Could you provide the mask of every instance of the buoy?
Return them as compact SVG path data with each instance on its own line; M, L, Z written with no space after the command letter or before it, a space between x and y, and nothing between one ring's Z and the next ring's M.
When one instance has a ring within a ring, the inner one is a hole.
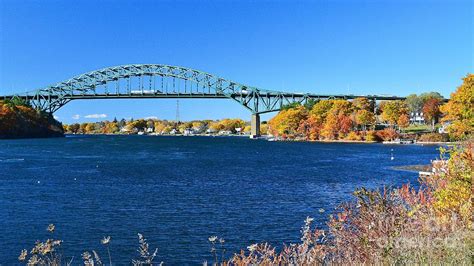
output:
M37 183L40 184L40 181L38 179Z
M78 179L74 178L75 181Z

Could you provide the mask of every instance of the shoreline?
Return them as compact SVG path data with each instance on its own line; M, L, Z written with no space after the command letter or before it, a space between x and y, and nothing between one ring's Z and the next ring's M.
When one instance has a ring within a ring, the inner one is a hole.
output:
M297 142L320 143L339 143L348 144L352 143L361 144L374 144L397 145L450 145L459 144L459 142L418 142L407 144L401 144L396 142L392 143L384 143L381 141L375 141L353 140L315 140L293 139L276 139L271 136L265 135L255 139L266 140L273 139L269 142L275 141L276 142ZM170 134L145 134L141 135L137 134L63 134L66 136L147 136L154 137L158 136L171 137L234 137L249 138L249 135L241 135L235 134L223 135L201 134L196 134L188 135L178 134L174 135Z

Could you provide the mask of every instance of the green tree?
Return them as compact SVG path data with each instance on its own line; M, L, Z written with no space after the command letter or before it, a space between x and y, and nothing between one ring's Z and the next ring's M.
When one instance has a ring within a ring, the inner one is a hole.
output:
M286 110L293 109L299 106L301 106L301 104L297 102L294 102L294 103L283 105L281 108L281 110Z
M317 99L308 99L306 103L305 102L304 107L308 110L313 110L311 109L315 106L314 105L318 103L320 101Z
M423 99L415 94L412 94L408 96L407 97L405 100L408 110L411 113L420 113L422 109L423 105Z

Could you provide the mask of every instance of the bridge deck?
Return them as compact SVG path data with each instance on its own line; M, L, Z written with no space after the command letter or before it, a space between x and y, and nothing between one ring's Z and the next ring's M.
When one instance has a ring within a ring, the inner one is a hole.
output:
M62 98L71 100L80 99L137 99L168 98L172 99L179 98L213 99L229 99L229 97L223 94L191 93L158 93L142 93L114 94L111 93L107 94L95 94L73 95L66 95ZM261 96L272 98L275 97L298 98L305 97L311 99L328 99L332 98L337 99L353 99L363 97L378 100L404 100L406 97L374 95L339 95L317 94L289 93L271 94L273 93L260 93ZM32 95L8 95L1 98L8 99L15 97L27 100L33 100L38 96ZM45 95L44 98L56 99L60 97L57 95ZM238 94L232 94L231 97L241 97L246 95Z

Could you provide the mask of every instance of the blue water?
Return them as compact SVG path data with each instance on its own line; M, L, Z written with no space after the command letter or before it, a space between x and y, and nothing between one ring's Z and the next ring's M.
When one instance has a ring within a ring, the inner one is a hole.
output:
M137 233L143 233L152 247L158 247L158 261L165 261L168 265L183 264L198 264L211 259L208 237L214 235L225 238L228 256L255 242L266 241L276 244L295 242L300 238L299 230L306 216L314 216L318 225L323 226L330 212L340 203L351 198L351 192L358 187L376 188L385 185L397 186L406 182L416 183L418 173L391 170L396 165L427 164L438 155L437 146L390 146L379 144L340 144L281 142L271 142L234 137L74 136L60 139L0 140L0 264L15 264L22 248L30 249L36 240L51 237L45 229L50 222L56 225L54 237L64 240L63 249L67 258L75 256L74 263L79 263L82 251L96 249L105 259L106 252L99 242L103 236L110 235L112 239L110 245L113 262L124 264L137 257ZM390 160L392 150L395 160ZM322 207L326 213L318 212Z

